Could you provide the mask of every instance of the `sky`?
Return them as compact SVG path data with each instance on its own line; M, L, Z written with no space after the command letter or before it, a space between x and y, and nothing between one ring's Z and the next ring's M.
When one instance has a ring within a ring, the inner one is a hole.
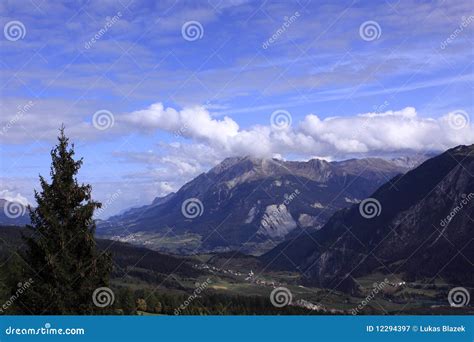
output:
M66 125L66 133L75 144L76 156L85 158L78 180L93 185L93 197L106 204L100 215L105 218L127 208L146 204L172 191L227 157L246 156L300 160L319 158L334 160L356 157L405 155L445 150L456 145L474 143L473 113L474 9L473 1L249 1L245 0L161 1L120 0L116 1L88 1L4 0L0 5L0 92L0 198L34 204L33 189L38 189L38 175L48 176L51 151L61 124Z

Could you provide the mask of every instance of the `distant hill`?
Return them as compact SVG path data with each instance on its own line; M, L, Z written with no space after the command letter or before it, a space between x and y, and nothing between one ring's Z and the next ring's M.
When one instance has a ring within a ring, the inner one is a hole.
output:
M144 248L116 241L97 239L97 244L100 250L111 252L114 260L114 267L113 276L120 278L128 275L154 282L162 282L169 274L174 274L186 277L197 277L202 273L191 266L194 262L189 259L167 255ZM0 226L0 260L7 260L16 252L24 247L24 242L21 236L31 234L29 230L20 227Z
M440 277L460 286L474 286L474 145L453 148L440 155L430 159L404 175L398 176L383 185L371 195L372 209L357 204L337 212L322 229L281 244L260 258L271 268L298 270L305 275L308 282L317 286L331 288L351 288L352 278L377 271L402 274L407 279Z
M294 236L303 230L314 231L322 227L334 212L358 202L372 193L375 189L395 176L408 171L407 160L390 161L377 158L357 159L335 162L314 159L304 162L238 157L226 159L208 172L200 175L185 185L177 192L155 200L149 205L133 209L99 223L97 232L106 237L143 245L147 247L170 252L180 253L240 251L253 254L260 254L272 248L278 243Z
M27 224L30 222L29 217L29 213L26 207L22 204L18 202L14 202L5 200L0 198L0 224L3 225L22 226Z

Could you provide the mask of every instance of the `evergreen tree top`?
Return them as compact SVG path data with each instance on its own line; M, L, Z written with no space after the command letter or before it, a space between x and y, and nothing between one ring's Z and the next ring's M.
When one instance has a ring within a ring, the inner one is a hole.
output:
M25 237L28 246L25 257L28 267L24 276L34 278L35 286L24 296L23 303L28 309L26 312L57 314L90 314L102 309L97 307L91 299L95 289L107 285L112 266L110 254L101 253L97 250L94 238L95 225L93 220L94 210L101 207L101 203L92 200L91 195L92 187L87 184L79 184L76 177L84 160L74 160L74 144L69 145L69 140L65 134L65 127L61 126L57 144L51 151L51 180L49 183L40 175L41 192L35 191L37 208L30 208L31 228L33 232L32 237Z

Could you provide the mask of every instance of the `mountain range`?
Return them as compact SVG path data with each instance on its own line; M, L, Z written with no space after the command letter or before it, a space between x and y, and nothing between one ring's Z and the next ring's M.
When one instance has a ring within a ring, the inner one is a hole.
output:
M468 287L474 286L474 231L474 145L456 147L432 158L399 158L388 160L376 158L356 159L330 162L318 159L303 162L243 157L226 159L217 166L193 179L176 192L156 199L149 205L131 209L98 224L97 232L99 236L146 247L163 252L182 254L212 253L215 265L245 265L255 270L298 272L305 285L353 292L358 288L357 279L375 274L389 274L401 280L415 282L421 279L429 283L438 278L450 284L461 284ZM1 200L0 220L8 225L23 225L28 222L26 208L20 205L14 211L9 201Z
M333 288L345 290L355 287L354 279L358 277L376 272L399 274L401 278L410 280L443 278L447 281L465 286L474 286L474 145L469 146L459 146L426 161L416 168L387 182L374 192L367 201L339 211L320 229L284 242L260 258L271 268L287 270L298 270L305 276L306 282L319 287Z
M221 252L235 250L252 254L262 254L278 244L305 231L313 232L321 228L336 211L359 202L392 178L407 171L415 161L411 158L399 158L392 160L371 158L329 162L324 160L314 159L304 162L244 157L227 158L215 167L184 185L179 191L154 200L150 205L132 209L99 223L97 231L100 235L126 242L140 244L153 249L175 253Z

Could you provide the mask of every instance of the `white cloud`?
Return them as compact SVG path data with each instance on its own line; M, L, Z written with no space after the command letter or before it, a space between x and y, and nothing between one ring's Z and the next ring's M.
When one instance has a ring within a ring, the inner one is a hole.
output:
M171 133L177 141L169 143L159 142L157 151L122 153L116 154L128 162L146 164L146 171L128 175L133 179L139 179L154 184L154 193L160 196L179 189L184 183L213 167L227 157L248 155L256 157L273 157L303 160L323 156L328 160L356 157L388 155L415 152L441 151L460 144L470 144L474 142L474 129L468 122L463 129L454 129L452 123L452 115L448 114L437 119L420 117L414 108L408 107L398 111L370 112L348 117L330 117L323 119L311 113L298 123L293 120L293 126L282 130L273 129L270 125L256 125L247 129L241 129L239 125L229 117L215 118L203 107L191 107L180 110L165 107L159 102L148 108L118 117L117 124L148 132L165 131Z
M3 189L5 190L0 190L0 199L3 199L9 202L14 202L19 203L25 206L29 205L29 202L26 197L23 196L19 193L15 193L7 189Z
M103 213L104 218L124 208L150 202L156 196L161 196L178 189L186 182L205 172L227 157L235 156L274 157L293 160L306 160L319 155L331 160L353 157L376 156L414 152L441 151L460 144L472 144L474 140L474 130L467 113L461 111L460 121L453 122L453 112L437 118L422 117L412 106L396 111L362 113L354 116L335 116L322 118L314 114L308 114L300 120L293 118L293 125L285 129L272 129L269 116L267 125L256 125L244 129L231 117L216 117L204 107L196 106L182 109L166 108L160 103L156 103L145 109L116 115L113 129L106 131L107 135L117 136L134 132L153 135L160 131L168 132L169 136L158 135L159 142L150 150L145 152L130 145L132 152L119 148L112 154L116 161L139 165L128 169L120 175L121 179L111 179L109 183L93 182L96 199L105 202L108 194L113 193L119 186L123 195ZM29 181L29 187L22 186L20 191L0 192L0 197L17 198L16 192L30 193L31 185ZM81 131L96 132L90 124L76 125L76 135L83 137ZM7 132L8 138L20 128L16 126ZM23 124L30 122L26 120L17 122Z
M269 126L256 125L248 129L241 129L235 121L228 117L216 119L203 107L189 107L179 111L172 108L166 108L159 102L148 108L128 114L120 118L122 122L140 129L151 130L163 130L189 139L193 142L207 145L216 157L225 157L231 155L249 155L259 157L271 157L277 154L308 156L314 155L341 156L363 154L381 154L402 151L441 151L460 144L470 144L474 142L474 130L469 121L460 129L453 128L450 122L451 118L449 114L437 119L420 117L414 108L408 107L398 111L375 112L365 113L354 116L320 118L316 115L310 113L300 122L287 129L277 130Z
M408 107L399 111L389 111L382 113L367 113L352 117L339 117L320 120L316 115L308 115L301 125L301 129L310 136L324 144L330 151L318 151L319 153L330 152L334 154L355 153L389 153L403 150L412 151L441 151L460 144L472 144L474 140L474 131L473 126L466 122L463 128L457 129L453 128L449 114L438 119L418 117L415 108Z

